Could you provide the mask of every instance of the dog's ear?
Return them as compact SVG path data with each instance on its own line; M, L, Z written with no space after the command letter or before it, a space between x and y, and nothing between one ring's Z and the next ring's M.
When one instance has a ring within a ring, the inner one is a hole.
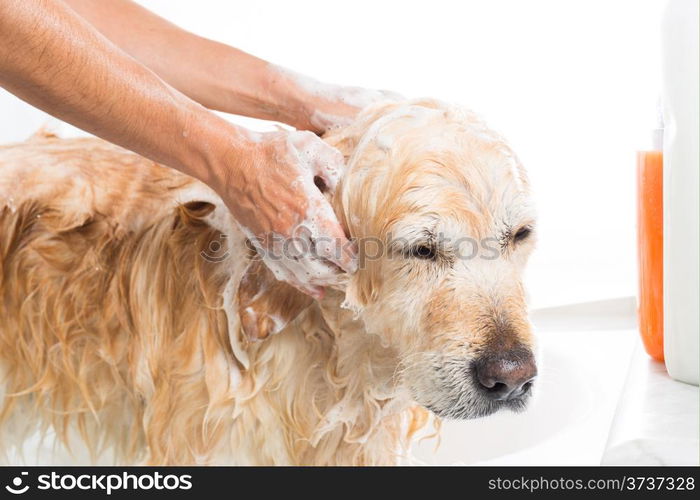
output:
M239 285L237 296L238 311L242 330L246 338L251 341L263 340L281 331L292 321L312 304L313 299L284 282L277 280L261 259L257 258L250 262Z

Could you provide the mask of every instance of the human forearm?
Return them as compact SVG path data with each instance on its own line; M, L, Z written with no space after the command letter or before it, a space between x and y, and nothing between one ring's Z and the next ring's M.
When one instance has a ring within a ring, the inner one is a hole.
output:
M301 125L300 118L305 112L302 94L277 84L272 66L265 61L232 47L195 35L180 28L129 0L112 0L108 2L97 0L66 0L64 1L114 43L155 72L164 80L185 94L208 108L235 114L280 121L294 125Z
M277 277L316 297L322 297L322 287L336 282L339 269L351 271L355 268L353 251L329 204L316 185L316 177L330 190L335 185L344 160L341 154L310 132L282 131L266 134L256 134L237 128L171 87L150 70L121 50L65 4L57 0L3 0L0 4L0 84L21 98L57 117L151 159L178 169L201 180L217 191L247 236L263 254L263 258ZM281 254L273 259L265 251L282 249L300 231L305 235L314 251L299 255Z
M206 181L214 175L207 160L208 153L197 140L203 129L221 129L228 132L229 147L235 145L237 136L244 142L245 137L228 124L164 83L155 75L112 44L72 11L59 2L35 0L6 0L0 4L0 84L26 101L74 125L148 157Z
M349 122L361 108L372 102L392 97L384 92L325 84L285 70L235 48L192 34L159 17L130 0L63 0L113 42L152 70L168 83L206 107L230 113L283 122L298 128L322 133L329 128Z

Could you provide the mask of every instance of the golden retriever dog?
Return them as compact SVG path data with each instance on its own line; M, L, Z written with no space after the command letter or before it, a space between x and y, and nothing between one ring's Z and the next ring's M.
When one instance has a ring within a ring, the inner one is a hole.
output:
M536 235L526 175L511 149L473 113L429 99L378 105L364 111L355 123L324 138L346 156L347 168L334 193L327 193L337 215L360 250L360 269L318 302L273 278L215 193L198 181L95 138L63 140L49 135L0 148L0 445L6 457L21 449L29 436L48 435L68 451L84 445L91 461L152 464L396 464L406 458L416 432L427 425L430 416L464 419L486 416L500 409L519 410L526 405L537 370L521 275Z

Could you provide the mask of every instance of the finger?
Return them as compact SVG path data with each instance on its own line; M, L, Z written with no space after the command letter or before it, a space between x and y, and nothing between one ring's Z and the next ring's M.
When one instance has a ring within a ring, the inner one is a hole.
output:
M307 285L299 283L288 283L305 294L310 296L316 300L322 300L325 294L325 289L320 286L311 285Z
M340 270L331 268L329 265L317 260L313 262L302 262L296 261L291 265L297 269L290 270L294 277L284 280L301 291L317 300L321 300L325 293L324 287L336 285L339 282ZM311 273L303 271L302 268L311 268L315 269Z
M311 165L315 175L321 178L330 192L334 193L339 182L342 174L345 168L344 159L342 153L336 149L324 143L318 148L321 150L312 160Z
M336 285L339 281L338 277L342 274L342 270L338 266L327 260L318 258L315 251L306 255L302 258L289 263L289 269L295 275L296 280L306 285L323 286Z
M316 256L334 264L344 271L353 274L357 269L356 247L347 238L329 203L320 193L310 195L308 211L310 218L307 228L310 232L310 236L313 242Z
M330 192L334 192L344 169L344 158L340 152L310 132L296 132L289 135L289 140L299 158L300 161L309 167L313 175L319 177Z
M304 293L312 297L318 301L323 297L325 290L318 284L313 282L311 274L307 270L305 273L304 269L309 269L311 266L295 260L289 260L281 262L270 262L266 261L266 265L272 270L276 279L283 281Z
M320 286L300 281L294 277L287 277L284 281L288 284L307 295L308 295L317 300L321 300L324 296L325 292L324 288Z
M316 252L318 256L331 262L344 271L351 274L357 271L357 250L355 246L351 241L347 239L343 230L332 212L318 222L318 233L314 235L316 246Z

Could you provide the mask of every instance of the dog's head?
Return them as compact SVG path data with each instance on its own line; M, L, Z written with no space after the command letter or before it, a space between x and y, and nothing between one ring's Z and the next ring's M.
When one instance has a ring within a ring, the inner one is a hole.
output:
M360 253L360 270L350 278L346 292L348 306L355 308L370 332L379 335L399 353L402 379L416 401L443 417L471 418L489 414L503 407L520 410L529 398L536 370L532 349L533 338L527 315L522 273L535 239L535 222L525 173L508 145L471 112L433 101L419 101L385 105L366 111L354 125L326 138L347 155L347 170L333 202L349 234L356 239Z
M443 417L472 418L486 415L504 407L517 410L525 406L537 371L532 350L532 339L521 276L535 238L534 219L525 172L506 143L471 112L434 101L424 100L380 105L364 111L354 124L323 138L346 155L347 169L331 201L340 220L359 247L360 270L349 278L345 287L346 307L354 309L370 334L375 334L398 355L400 382L417 402ZM238 296L243 329L248 338L261 339L280 330L313 301L282 282L277 282L259 260L243 279Z

